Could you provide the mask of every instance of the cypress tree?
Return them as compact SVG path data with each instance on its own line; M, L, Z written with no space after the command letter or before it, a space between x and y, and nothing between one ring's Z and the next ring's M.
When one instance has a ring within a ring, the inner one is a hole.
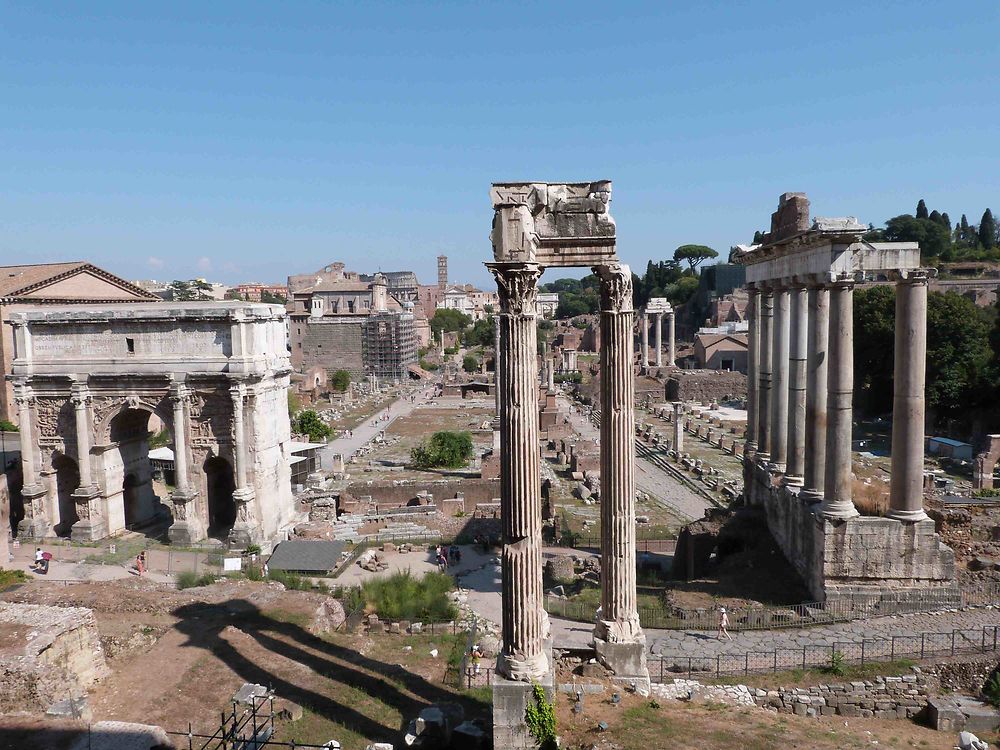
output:
M970 227L965 214L963 213L961 217L960 226L960 240L963 242L968 242L970 235Z
M754 234L753 240L753 244L760 244L762 241L762 234L760 230L756 230Z
M941 215L941 224L950 231L951 229L951 225L950 218L947 212L943 212Z
M938 224L942 223L941 220L941 214L935 209L929 214L928 219Z
M928 219L928 210L925 203L924 199L920 199L917 205L916 212L916 218L921 219Z
M980 244L986 249L992 249L996 244L996 224L991 211L988 207L984 213L981 220L978 231L978 236Z

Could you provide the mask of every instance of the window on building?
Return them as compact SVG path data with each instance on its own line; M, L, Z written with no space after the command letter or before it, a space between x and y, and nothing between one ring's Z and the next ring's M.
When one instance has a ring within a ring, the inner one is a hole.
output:
M128 353L133 354L135 353L135 346L134 339L128 337L125 339Z

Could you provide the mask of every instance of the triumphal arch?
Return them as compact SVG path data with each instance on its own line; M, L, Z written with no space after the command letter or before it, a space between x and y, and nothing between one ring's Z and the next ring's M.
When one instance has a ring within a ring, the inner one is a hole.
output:
M290 374L283 307L239 302L102 305L28 310L11 314L15 345L12 376L21 429L24 515L18 530L21 536L39 538L61 535L84 541L102 539L169 514L169 540L187 545L211 536L238 547L271 538L294 514L289 465L290 430L286 394ZM173 452L173 488L165 498L153 494L148 440L157 433L165 437Z
M639 624L636 594L634 482L634 314L630 269L619 261L616 251L616 226L610 212L611 181L583 183L495 183L490 191L494 213L491 235L494 261L486 264L497 281L500 303L498 355L498 378L501 467L502 583L502 650L498 660L499 679L494 686L494 743L510 747L524 747L524 684L548 679L551 667L547 652L548 624L543 602L536 306L538 281L545 267L591 267L601 282L601 608L595 623L594 644L597 657L619 679L645 692L649 685L645 656L645 639Z

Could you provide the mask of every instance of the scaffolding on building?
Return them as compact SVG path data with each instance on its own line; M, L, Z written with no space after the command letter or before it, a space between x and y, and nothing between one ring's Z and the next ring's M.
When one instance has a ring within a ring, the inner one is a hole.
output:
M416 363L418 358L413 312L378 311L372 313L363 323L363 357L366 373L380 378L403 379L407 377L409 366Z

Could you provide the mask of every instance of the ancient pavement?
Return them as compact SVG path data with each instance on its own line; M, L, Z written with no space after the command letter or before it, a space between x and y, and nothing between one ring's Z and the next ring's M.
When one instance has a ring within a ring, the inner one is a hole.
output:
M703 518L705 509L711 506L708 500L698 495L669 475L646 461L640 460L635 463L635 479L637 491L644 492L656 501L674 511L684 523ZM599 441L599 429L592 424L589 419L577 410L570 411L574 405L568 398L560 394L563 407L569 414L571 425L582 437Z

